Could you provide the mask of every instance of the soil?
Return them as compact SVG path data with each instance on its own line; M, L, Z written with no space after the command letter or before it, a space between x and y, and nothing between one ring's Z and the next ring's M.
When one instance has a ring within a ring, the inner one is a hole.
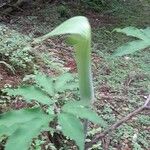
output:
M0 89L4 87L6 85L16 86L16 85L20 84L20 83L22 79L22 75L20 75L17 73L14 74L9 71L10 70L4 69L4 68L0 63Z

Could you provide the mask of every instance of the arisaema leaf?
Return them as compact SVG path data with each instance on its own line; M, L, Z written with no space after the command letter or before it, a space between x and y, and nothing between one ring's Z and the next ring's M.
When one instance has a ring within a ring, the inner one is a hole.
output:
M71 114L67 113L61 113L60 115L59 113L58 119L58 123L60 124L62 129L61 129L64 135L69 137L71 139L75 141L78 146L80 150L84 150L84 132L83 125L82 125L80 120L75 116Z
M41 73L37 73L35 76L35 78L34 78L37 84L45 90L49 95L53 96L54 94L54 86L53 79L52 78L45 75Z
M150 35L145 34L145 29L147 33L148 30L150 33L150 28L148 29L149 28L143 29L139 29L135 27L130 26L132 27L128 27L121 29L119 28L114 30L114 31L126 34L128 36L132 36L138 38L142 40L147 40L148 39L148 35L150 39Z
M28 109L14 110L0 115L0 136L4 136L2 135L8 136L7 144L6 145L5 149L8 150L21 150L19 149L27 150L31 144L33 138L37 136L43 129L49 128L49 122L53 120L54 116L50 115L48 115L43 112L38 108L34 108L36 109Z
M32 139L36 137L41 132L43 127L46 125L48 126L48 122L50 121L44 118L43 119L41 118L36 118L34 119L29 121L24 123L25 124L21 124L19 128L17 128L17 130L10 135L7 141L7 143L5 149L6 150L28 150L28 149L30 146L32 142Z
M102 127L106 127L107 125L107 124L103 118L97 115L97 113L93 111L89 108L88 108L84 105L81 104L79 100L79 102L77 101L73 102L69 102L63 106L62 111L68 113L70 113L78 117L83 119L87 119L94 123L101 125Z
M68 73L64 73L66 74L62 74L62 75L57 77L54 85L56 85L54 87L56 92L62 92L68 90L72 90L78 87L76 83L72 81L74 80L74 78L72 74Z
M126 43L123 45L117 48L113 54L113 58L115 56L121 56L134 53L134 52L150 47L150 27L148 27L145 29L140 29L133 27L125 27L127 28L119 29L115 29L115 31L123 33L127 35L128 36L132 36L137 38L141 40L137 40L130 42Z
M113 56L121 56L134 53L135 52L139 50L147 48L150 44L144 41L140 40L135 40L137 41L134 41L126 43L123 45L117 48L113 54Z
M16 89L8 89L8 88L4 90L4 91L8 93L8 95L15 96L20 96L24 97L24 98L27 102L31 102L31 100L35 100L43 104L47 104L48 105L54 103L47 94L40 89L34 86L22 86L24 87L19 87Z

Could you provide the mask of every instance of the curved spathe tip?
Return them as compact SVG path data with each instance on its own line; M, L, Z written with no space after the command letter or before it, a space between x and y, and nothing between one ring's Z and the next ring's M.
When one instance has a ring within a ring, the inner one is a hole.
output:
M49 33L43 36L33 40L35 41L33 42L38 43L44 40L53 36L62 35L68 34L72 34L81 36L81 37L86 39L86 40L91 38L91 28L89 22L87 18L83 16L75 16L77 17L73 17L67 20L61 24Z

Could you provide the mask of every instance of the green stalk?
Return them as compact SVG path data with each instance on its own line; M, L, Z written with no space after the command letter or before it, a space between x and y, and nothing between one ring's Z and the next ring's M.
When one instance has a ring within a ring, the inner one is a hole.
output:
M72 45L73 45L75 50L77 67L78 71L79 81L79 87L81 99L81 101L83 101L85 105L90 106L90 104L92 101L94 97L93 85L92 82L91 63L91 28L87 18L86 18L82 16L76 16L78 17L74 17L66 21L54 29L54 30L47 34L34 40L35 43L39 43L44 40L53 36L60 35L68 35L68 42Z
M84 104L89 104L93 98L94 93L93 90L92 78L91 67L91 57L90 53L91 49L91 45L90 41L91 40L87 41L85 48L83 44L79 45L76 45L76 61L78 70L79 80L79 85L81 100L82 100L86 103Z

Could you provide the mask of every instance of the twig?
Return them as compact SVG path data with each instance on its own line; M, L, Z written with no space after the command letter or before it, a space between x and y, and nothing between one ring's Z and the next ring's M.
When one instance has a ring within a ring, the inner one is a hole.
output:
M147 99L144 104L145 105L143 105L127 115L127 116L124 117L120 120L106 129L106 130L101 133L97 133L93 139L90 141L92 142L86 143L86 149L87 149L104 137L110 132L114 130L127 121L134 116L138 114L142 111L146 109L150 109L150 94Z

